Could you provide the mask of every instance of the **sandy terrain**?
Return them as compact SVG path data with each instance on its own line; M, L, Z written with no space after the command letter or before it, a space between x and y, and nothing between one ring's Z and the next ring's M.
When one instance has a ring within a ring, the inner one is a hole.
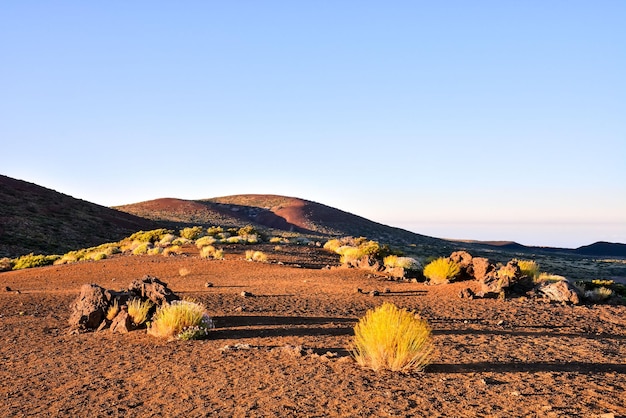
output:
M459 289L474 285L468 282L441 286L383 281L357 270L319 268L331 260L318 249L285 246L285 251L271 254L269 259L285 263L262 264L243 261L240 249L226 249L226 261L206 261L193 256L123 256L101 261L0 273L0 417L39 416L196 416L243 417L271 416L510 417L626 417L626 306L565 306L524 299L504 301L458 299ZM205 303L217 326L208 340L187 342L158 340L139 330L125 335L106 332L68 335L69 305L85 282L114 289L125 288L131 280L148 274L159 277L177 293ZM432 364L421 374L376 373L356 366L346 350L358 317L385 300L419 312L431 323L437 351ZM377 298L357 293L355 289L389 291ZM242 290L250 291L256 296L243 299ZM190 271L184 278L178 273L182 267Z

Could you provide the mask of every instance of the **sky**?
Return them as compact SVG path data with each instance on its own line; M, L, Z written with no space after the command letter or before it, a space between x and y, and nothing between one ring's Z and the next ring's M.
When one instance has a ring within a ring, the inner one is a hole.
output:
M626 243L626 4L623 0L427 1L90 1L24 1L0 1L0 174L32 182L87 201L110 206L168 197L198 199L245 193L268 193L299 197L332 206L386 224L437 237L485 240L512 240L528 245L576 247L601 240Z

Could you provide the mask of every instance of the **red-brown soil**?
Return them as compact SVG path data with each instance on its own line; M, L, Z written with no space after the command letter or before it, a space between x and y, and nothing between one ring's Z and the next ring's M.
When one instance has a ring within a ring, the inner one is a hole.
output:
M0 273L0 417L37 416L181 416L258 417L265 416L522 417L626 417L626 306L569 306L549 304L536 300L468 300L457 297L460 289L474 284L469 282L438 286L384 281L361 270L319 268L333 259L316 248L287 246L276 253L265 247L272 264L253 263L242 260L243 247L226 248L226 260L214 261L198 259L193 250L183 256L121 256L101 261ZM194 298L204 303L217 324L207 340L183 342L158 340L139 330L124 335L105 332L72 335L68 333L69 306L83 283L96 283L107 288L119 289L145 274L157 276L182 296ZM358 317L386 300L419 312L432 324L437 353L424 373L406 374L366 371L355 364L346 350ZM390 289L379 297L356 293L356 289ZM242 290L254 293L254 297L242 298ZM189 272L181 277L181 268Z

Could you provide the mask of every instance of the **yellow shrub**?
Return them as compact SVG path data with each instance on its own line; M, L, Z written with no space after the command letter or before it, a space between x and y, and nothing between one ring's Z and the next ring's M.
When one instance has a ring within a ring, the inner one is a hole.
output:
M148 334L162 338L196 339L207 334L209 328L213 328L213 323L209 316L205 313L205 307L201 304L194 302L182 300L184 301L175 301L158 309L148 330Z
M248 261L267 262L267 255L264 253L260 251L255 251L249 250L245 252L245 259Z
M431 330L427 322L414 314L389 303L385 303L374 310L369 310L354 328L355 335L353 339L353 345L350 350L353 356L359 365L376 370L386 370L407 372L412 371L421 371L429 363L433 349Z
M324 244L323 248L330 251L335 252L337 252L337 249L341 247L343 245L339 239L331 239Z
M214 237L210 236L205 236L196 240L196 247L199 249L204 248L202 247L208 246L213 244L217 241Z
M414 270L419 269L420 265L418 261L410 257L401 257L394 255L390 255L384 258L383 262L385 266L390 268L399 267L403 268L407 270Z
M203 258L209 258L218 259L220 260L224 258L223 254L223 250L219 250L214 247L210 245L201 248L200 253L200 257Z
M165 248L162 253L163 254L161 255L168 256L171 254L180 254L183 252L182 251L181 247L177 245L173 245L173 246Z
M434 260L425 266L423 273L425 277L429 279L432 283L439 284L454 280L454 278L460 274L460 268L459 264L445 257L441 257Z
M534 280L538 278L539 274L539 265L535 261L531 260L513 260L517 262L519 267L522 275L533 279Z
M128 314L134 324L139 325L144 323L148 318L148 314L153 305L153 303L149 300L143 301L139 299L133 299L127 302Z
M106 319L110 321L111 321L116 317L119 312L119 306L118 301L116 298L113 303L108 309L106 315Z
M558 275L552 274L545 272L543 272L537 276L536 282L557 282L561 281L566 280L566 277Z

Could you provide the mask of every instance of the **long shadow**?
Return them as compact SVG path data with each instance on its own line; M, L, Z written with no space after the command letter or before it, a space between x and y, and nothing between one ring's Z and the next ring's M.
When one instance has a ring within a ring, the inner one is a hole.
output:
M213 318L216 328L211 333L211 339L237 339L271 337L306 336L318 336L325 335L336 336L353 334L353 324L357 322L356 319L341 317L306 317L274 316L222 316ZM309 327L313 325L327 325L335 325L336 326L322 327ZM262 328L247 329L244 327L266 327Z
M251 326L286 326L309 325L317 325L339 323L348 323L353 324L357 322L357 319L341 317L327 317L273 316L263 316L242 315L238 316L218 316L213 318L216 328L227 328Z
M380 293L379 297L380 296L413 296L424 295L428 293L427 291L417 290L413 290L415 291L399 291L384 293Z
M506 363L476 362L478 363L456 364L448 364L434 363L429 365L425 371L428 373L460 373L483 372L496 372L500 373L511 372L519 372L523 373L532 372L561 372L584 373L615 373L626 374L626 364L608 363L596 363L574 362L559 363L555 362L536 362L522 363L512 362Z
M454 330L435 330L431 331L433 335L496 335L505 336L538 337L545 338L543 337L561 338L565 337L572 338L605 339L626 340L626 336L602 333L603 334L572 333L534 332L530 331L504 330L476 330L472 329Z
M353 335L353 327L338 328L336 327L328 328L320 327L290 328L282 327L280 328L231 329L216 329L211 331L210 336L211 339L239 339L254 338L277 337L294 337L321 336L325 335L330 336L336 336Z

